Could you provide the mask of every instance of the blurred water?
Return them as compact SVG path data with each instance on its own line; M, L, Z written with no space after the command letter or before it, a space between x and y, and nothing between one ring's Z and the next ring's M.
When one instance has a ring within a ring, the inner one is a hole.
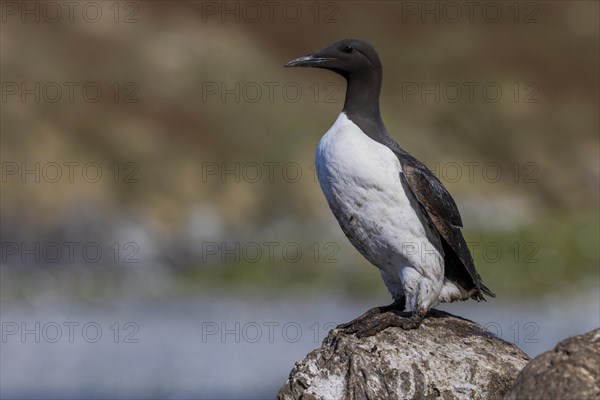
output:
M28 305L2 304L2 326L0 394L3 398L143 398L246 399L273 398L296 361L318 346L333 325L351 319L367 308L387 302L385 297L371 301L352 302L331 298L313 298L294 301L275 298L216 297L212 295L191 301L183 299L176 302L118 302L100 307L64 303ZM573 299L546 298L524 304L501 299L479 304L474 302L448 305L441 308L486 325L507 341L514 342L531 356L550 349L562 338L588 331L600 325L599 307L600 295L596 287ZM23 328L31 331L23 336Z

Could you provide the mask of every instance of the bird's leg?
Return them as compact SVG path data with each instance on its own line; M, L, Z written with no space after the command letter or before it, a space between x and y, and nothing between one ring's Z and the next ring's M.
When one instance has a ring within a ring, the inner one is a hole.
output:
M357 338L361 338L374 335L383 330L389 327L399 327L405 330L417 329L421 324L429 309L434 305L433 300L438 298L441 287L438 288L437 293L430 293L430 282L427 280L422 280L419 284L414 303L415 305L412 315L407 317L397 310L393 310L389 312L379 314L359 325L356 324L346 330L346 333L356 333ZM422 295L425 292L426 296Z
M426 310L421 310L415 311L411 317L404 317L396 310L380 314L370 320L366 321L359 325L354 325L346 330L346 333L355 333L358 338L372 336L389 327L399 327L405 330L417 329L421 324L426 314Z
M337 326L336 329L344 330L359 326L379 315L385 313L389 311L396 310L402 312L405 308L406 300L405 296L400 299L396 300L391 304L386 306L381 306L370 309L355 319L347 323L344 323Z

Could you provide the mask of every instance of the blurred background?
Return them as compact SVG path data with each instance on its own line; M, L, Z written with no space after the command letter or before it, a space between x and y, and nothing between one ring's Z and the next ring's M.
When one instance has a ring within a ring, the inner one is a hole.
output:
M401 145L431 168L455 198L464 219L464 232L484 281L499 296L485 303L467 302L439 307L475 321L534 356L553 347L559 340L599 326L599 3L595 2L278 2L5 2L1 3L1 178L0 393L3 398L211 398L248 399L273 398L294 364L322 342L330 328L390 299L378 273L346 240L328 208L315 177L313 161L316 145L342 109L345 89L343 78L324 70L283 69L284 62L348 37L367 39L377 47L385 69L381 108L388 129Z

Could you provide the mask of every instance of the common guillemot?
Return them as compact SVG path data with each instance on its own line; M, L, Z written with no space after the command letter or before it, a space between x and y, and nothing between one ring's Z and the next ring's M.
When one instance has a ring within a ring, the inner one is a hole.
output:
M372 335L390 326L412 329L418 328L429 310L441 302L450 302L472 298L478 301L485 300L483 295L496 296L483 284L461 231L462 220L454 200L442 184L425 165L401 148L388 133L380 114L379 100L382 81L382 65L374 46L364 40L344 39L319 51L288 62L285 67L316 67L330 70L343 76L347 83L344 107L334 124L319 141L316 154L316 167L319 183L330 207L344 233L359 252L380 270L381 275L394 301L391 305L373 308L354 320L337 327L360 337ZM407 303L412 312L410 317L402 315Z

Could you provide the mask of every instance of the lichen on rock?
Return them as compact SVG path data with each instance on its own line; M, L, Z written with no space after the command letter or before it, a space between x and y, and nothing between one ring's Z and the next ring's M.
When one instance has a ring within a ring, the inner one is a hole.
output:
M361 339L338 330L332 330L324 341L322 347L309 353L305 359L296 363L287 381L278 394L277 400L358 399L498 399L503 397L510 388L517 375L530 358L513 344L504 341L476 323L440 311L432 310L419 329L405 331L399 328L388 328L374 336Z

